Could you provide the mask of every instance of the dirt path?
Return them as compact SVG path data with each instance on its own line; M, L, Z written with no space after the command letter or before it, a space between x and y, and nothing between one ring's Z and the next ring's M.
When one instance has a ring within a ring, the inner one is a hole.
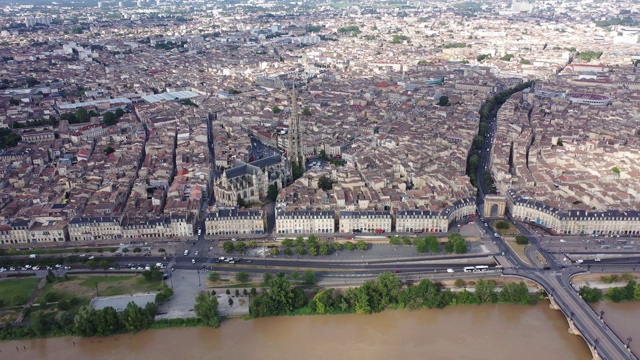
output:
M34 302L40 294L45 285L47 284L46 277L43 277L36 288L32 293L29 300L25 305L24 308L30 308ZM21 324L24 320L24 319L26 312L25 313L24 311L19 314L18 318L14 321L14 326Z

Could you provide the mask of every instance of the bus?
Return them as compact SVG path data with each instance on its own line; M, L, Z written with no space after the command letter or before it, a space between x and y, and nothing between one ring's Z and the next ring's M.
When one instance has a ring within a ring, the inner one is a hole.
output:
M464 267L463 270L465 272L473 272L475 269L475 267L471 266L469 267Z
M489 267L485 265L481 265L479 266L475 266L474 270L473 271L477 272L481 272L488 271L489 269Z

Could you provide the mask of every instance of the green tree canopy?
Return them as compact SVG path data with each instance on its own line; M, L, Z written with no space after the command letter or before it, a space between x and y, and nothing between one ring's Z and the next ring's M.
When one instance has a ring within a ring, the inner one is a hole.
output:
M320 177L317 183L318 187L319 188L325 191L331 190L333 185L333 183L331 179L324 175Z
M200 293L196 298L196 303L194 307L194 311L197 316L208 326L213 327L219 327L220 321L218 310L218 301L216 295L205 291Z

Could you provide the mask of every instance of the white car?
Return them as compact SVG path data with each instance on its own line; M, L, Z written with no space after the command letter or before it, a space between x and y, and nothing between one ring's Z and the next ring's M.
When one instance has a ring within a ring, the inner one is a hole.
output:
M192 264L195 264L196 263L196 259L192 259Z
M566 242L566 241L562 239L558 240L562 243Z
M194 254L196 256L198 256L199 252L199 251L196 250Z
M599 258L595 258L594 260L595 262L599 262L602 260Z

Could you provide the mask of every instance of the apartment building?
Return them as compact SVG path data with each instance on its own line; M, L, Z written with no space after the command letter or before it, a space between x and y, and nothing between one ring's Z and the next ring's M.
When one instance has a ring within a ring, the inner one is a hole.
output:
M111 240L119 239L122 237L121 226L121 218L119 217L103 216L105 217L75 217L70 220L68 227L69 237L70 241L84 241Z
M221 235L244 234L263 234L265 231L263 214L263 210L239 210L235 208L221 208L209 213L205 219L205 229L206 235Z
M449 221L448 217L439 211L423 210L401 210L396 213L396 232L414 232L418 233L425 232L431 232L435 233L440 232L446 232L448 229Z
M301 210L287 211L281 208L276 210L276 233L281 234L293 234L316 233L333 233L335 229L336 212L332 210L324 211L313 211Z
M339 211L339 233L384 233L392 231L392 216L390 211Z
M516 192L510 190L507 200L507 206L513 218L521 221L530 222L548 228L553 232L559 234L588 235L635 235L640 234L640 211L622 211L618 210L598 211L576 210L562 210L534 200L516 196L512 197Z

